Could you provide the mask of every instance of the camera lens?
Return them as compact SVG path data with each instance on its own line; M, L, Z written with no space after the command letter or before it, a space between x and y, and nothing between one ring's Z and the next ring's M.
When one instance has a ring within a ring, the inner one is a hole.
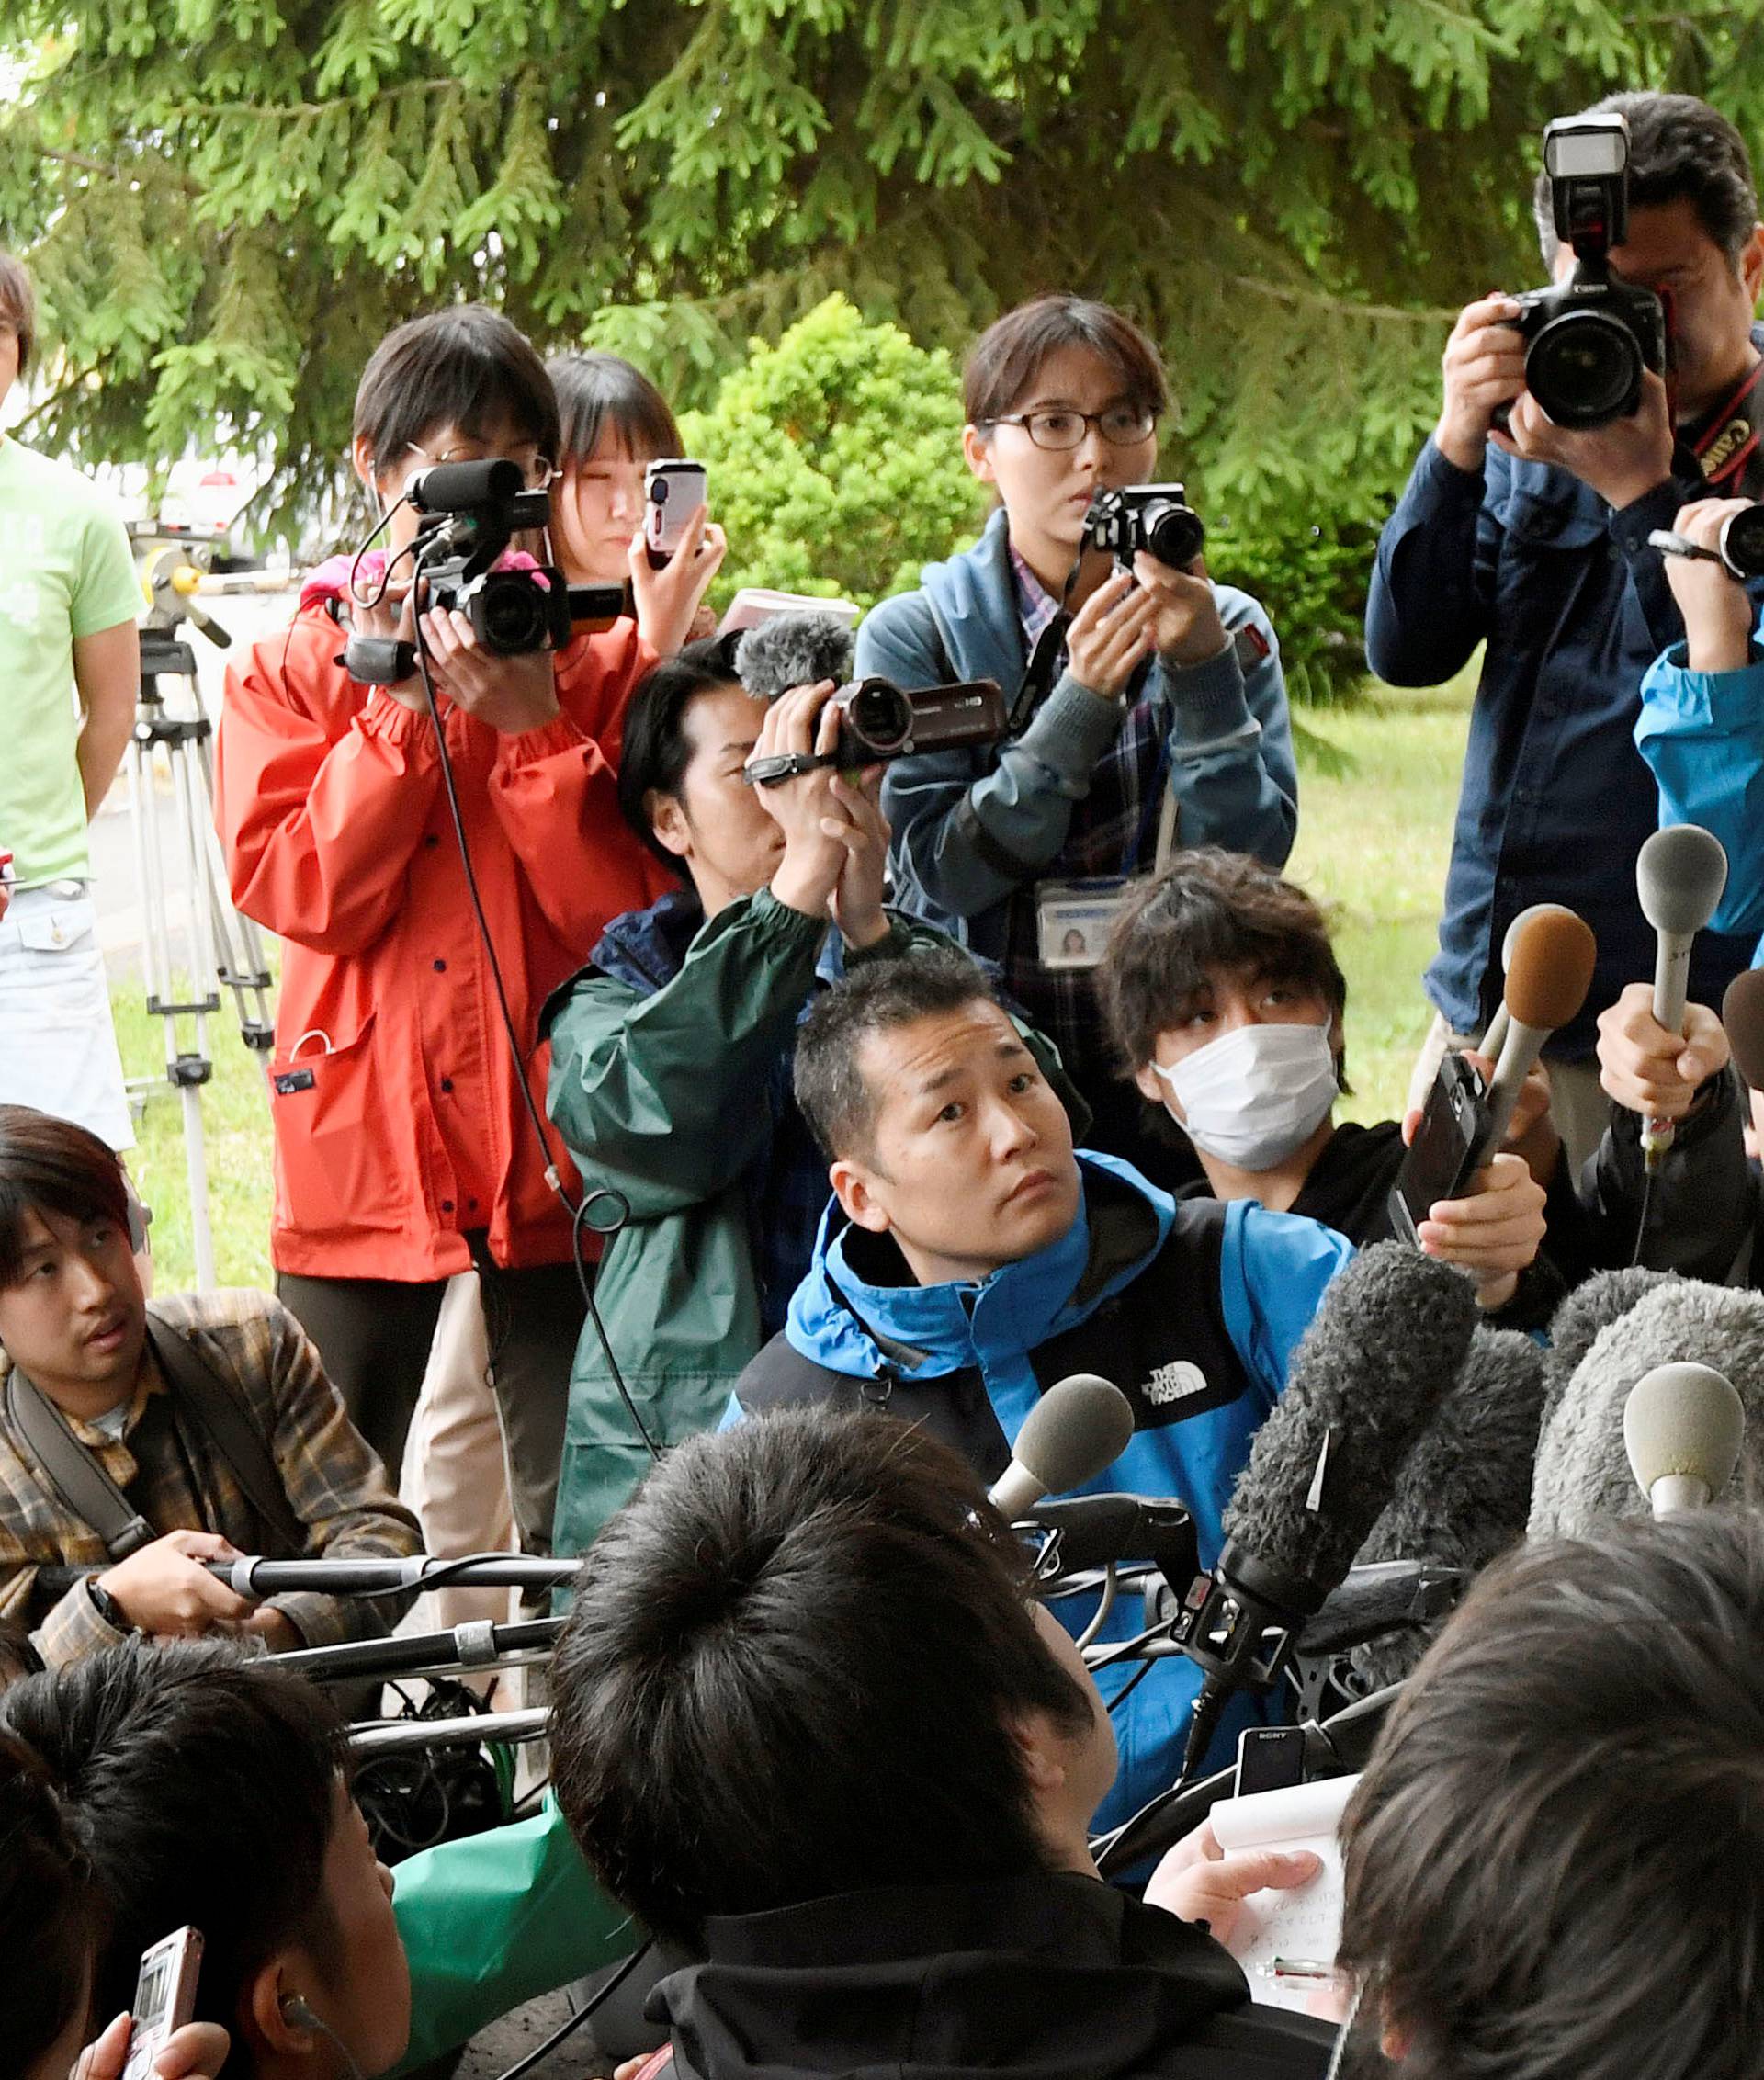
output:
M851 733L863 752L873 757L895 755L911 738L913 717L912 707L902 690L881 679L869 679L854 690L847 704L846 718Z
M1722 559L1730 574L1743 581L1764 576L1764 504L1754 504L1730 516L1724 524L1719 539L1719 548Z
M651 503L659 506L665 504L668 501L670 491L668 480L665 476L658 476L650 480L649 496Z
M1182 569L1193 561L1200 552L1204 537L1204 526L1192 509L1173 500L1155 500L1147 504L1140 516L1146 548L1154 559L1170 568Z
M1643 370L1642 352L1634 335L1620 322L1596 311L1571 311L1545 325L1530 345L1526 358L1526 386L1553 423L1563 428L1582 429L1602 425L1635 409Z
M505 572L493 575L479 594L473 617L484 647L498 655L518 655L544 649L548 631L544 603L537 588L521 573Z

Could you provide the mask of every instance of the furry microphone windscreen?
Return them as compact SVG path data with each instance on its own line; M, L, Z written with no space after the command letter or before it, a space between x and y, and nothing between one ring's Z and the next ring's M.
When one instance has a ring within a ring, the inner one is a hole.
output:
M1473 1575L1525 1535L1544 1393L1544 1354L1533 1339L1521 1332L1478 1328L1456 1382L1404 1465L1393 1496L1355 1560L1359 1564L1396 1560L1427 1560ZM1353 1650L1354 1667L1374 1689L1398 1680L1412 1669L1439 1627L1436 1623Z
M1631 1307L1598 1330L1546 1419L1536 1460L1528 1533L1531 1538L1579 1537L1617 1519L1650 1517L1650 1509L1632 1473L1624 1440L1624 1408L1632 1387L1660 1364L1689 1360L1720 1372L1736 1388L1747 1415L1745 1441L1734 1478L1723 1493L1725 1499L1758 1491L1764 1470L1764 1294L1668 1278L1641 1295Z
M1546 1427L1571 1378L1601 1330L1634 1308L1645 1294L1671 1280L1675 1274L1641 1266L1598 1273L1577 1287L1558 1307L1551 1322L1544 1355L1544 1392L1539 1431Z
M844 620L838 616L805 610L776 613L741 636L736 650L736 673L748 694L771 699L791 688L831 680L841 685L851 677L856 639Z

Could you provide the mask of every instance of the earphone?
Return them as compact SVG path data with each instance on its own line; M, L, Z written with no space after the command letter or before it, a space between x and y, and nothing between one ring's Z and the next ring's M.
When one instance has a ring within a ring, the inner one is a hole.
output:
M283 2018L294 2026L316 2030L329 2040L342 2058L349 2080L364 2080L359 2069L348 2049L329 2025L314 2013L302 1995L292 1992L280 1997L278 2007Z

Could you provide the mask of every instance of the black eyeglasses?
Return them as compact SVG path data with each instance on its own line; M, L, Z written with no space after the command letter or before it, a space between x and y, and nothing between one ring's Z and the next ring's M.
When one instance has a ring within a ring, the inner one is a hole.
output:
M1068 408L1050 408L1022 414L1003 415L984 422L989 426L1005 424L1022 426L1035 446L1048 451L1069 451L1080 446L1090 426L1095 426L1108 443L1119 447L1135 446L1149 438L1155 429L1157 414L1145 407L1120 402L1093 414Z

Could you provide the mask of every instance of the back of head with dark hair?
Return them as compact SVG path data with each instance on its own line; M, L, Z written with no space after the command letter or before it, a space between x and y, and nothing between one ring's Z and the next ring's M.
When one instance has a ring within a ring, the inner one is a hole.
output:
M977 428L1015 410L1050 356L1070 347L1082 347L1097 355L1114 373L1125 399L1158 415L1167 409L1170 395L1161 360L1155 345L1138 327L1111 306L1069 294L1046 294L1022 304L996 321L973 345L965 363L963 385L965 416Z
M26 1743L0 1733L0 2014L5 2019L6 2070L25 2074L51 2049L86 1999L88 1965L104 1927L104 1912L88 1861L64 1814L62 1802L45 1767Z
M552 1759L558 1799L588 1860L612 1893L662 1938L692 1945L708 1916L753 1913L876 1885L978 1882L1036 1870L1046 1861L1007 1716L1041 1711L1063 1729L1088 1726L1093 1701L1042 1643L1031 1613L1023 1554L962 1460L925 1433L884 1416L810 1408L773 1413L677 1446L594 1542L577 1581L574 1608L553 1667Z
M107 1648L15 1684L0 1699L0 1722L36 1751L60 1800L68 1832L93 1870L111 1922L94 1975L95 2012L107 2018L130 2004L141 1951L187 1923L205 1935L197 2017L232 2027L240 1991L255 1970L289 1941L307 1941L322 1958L333 1946L323 1892L323 1865L334 1821L336 1783L345 1757L339 1723L322 1692L304 1679L218 1641ZM236 2040L229 2072L243 2069Z
M21 262L9 254L0 251L0 321L11 325L17 334L18 346L18 374L22 377L28 371L34 354L37 332L35 294L29 275Z
M610 426L631 459L644 461L683 455L682 437L671 408L658 388L628 361L610 353L597 351L559 354L547 360L546 368L557 396L560 427L560 446L555 459L561 465L583 462L593 454L604 430Z
M1345 1012L1346 981L1333 950L1325 914L1307 894L1255 858L1211 847L1174 854L1166 874L1134 885L1114 928L1095 980L1114 1043L1126 1068L1136 1069L1153 1059L1159 1034L1176 1026L1206 993L1211 972L1222 970L1300 988L1319 997L1337 1019Z
M84 1224L103 1217L126 1229L129 1215L127 1187L120 1163L108 1146L85 1127L24 1105L0 1105L0 1290L16 1283L21 1272L26 1215L52 1213Z
M733 644L723 638L709 638L690 644L651 668L633 692L624 725L616 785L621 813L634 832L675 873L684 873L682 861L657 842L646 801L652 793L677 798L692 753L684 728L690 704L701 695L741 684L732 662Z
M1758 207L1753 173L1746 143L1735 124L1708 104L1690 95L1632 91L1610 95L1584 113L1620 113L1627 119L1630 134L1629 198L1632 206L1657 206L1689 198L1702 227L1736 268L1758 220ZM1533 189L1533 209L1545 264L1552 265L1558 248L1547 172L1539 174Z
M504 432L535 444L554 463L560 445L558 408L549 376L531 343L506 317L484 305L468 303L424 315L399 326L379 344L361 377L355 403L353 435L366 441L378 474L391 469L428 432L451 425L471 440L486 441Z
M876 1102L857 1059L870 1036L957 1011L977 1001L998 1002L997 994L988 975L970 958L953 949L866 963L818 997L799 1028L794 1068L794 1096L821 1150L831 1161L869 1149Z
M1764 2028L1764 1525L1755 1513L1700 1511L1581 1541L1523 1547L1483 1577L1400 1697L1345 1818L1346 1905L1340 1956L1362 1978L1364 2015L1408 2036L1407 2080L1737 2080L1758 2074Z

